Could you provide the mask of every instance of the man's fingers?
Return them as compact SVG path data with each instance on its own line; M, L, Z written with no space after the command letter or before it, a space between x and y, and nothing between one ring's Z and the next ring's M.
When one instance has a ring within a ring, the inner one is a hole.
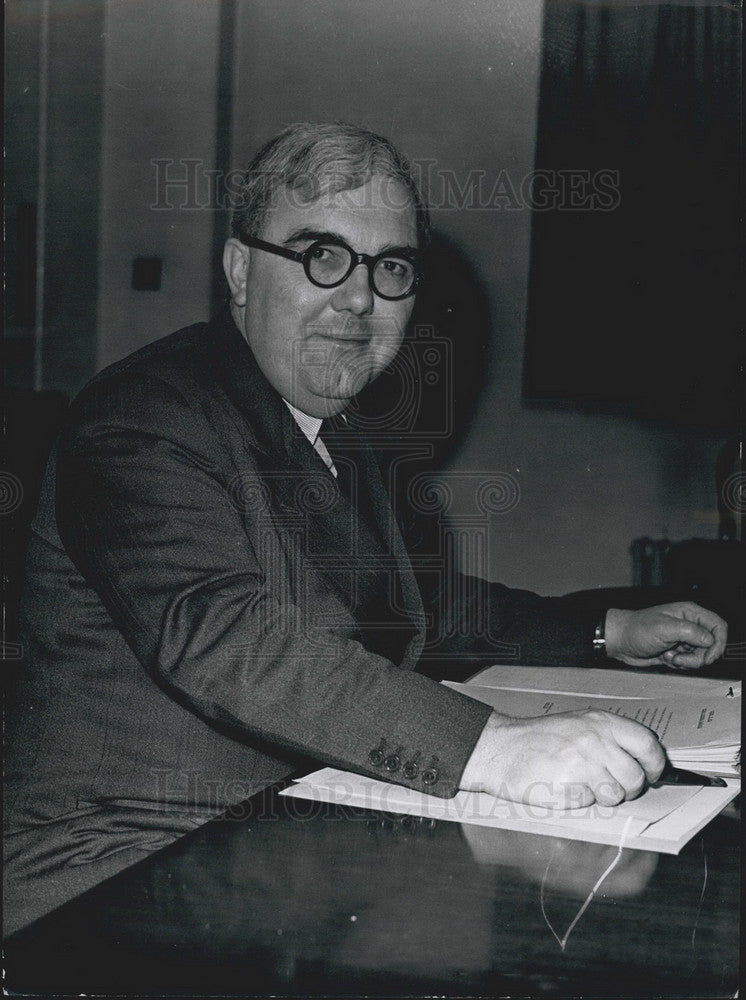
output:
M586 766L583 784L587 787L595 801L601 805L614 806L628 799L633 799L646 787L645 774L637 763L627 755L620 751L617 760L607 759L605 764L600 762L594 766ZM613 753L607 755L607 758L615 757Z
M589 782L589 786L594 795L596 801L601 805L615 806L624 801L627 797L625 788L610 774L608 770L604 769L603 774L599 776L596 780Z
M724 655L727 639L728 629L727 625L723 620L718 618L717 623L713 626L712 633L715 638L715 642L707 652L705 663L710 664Z
M657 737L652 731L636 722L619 716L610 716L610 723L612 730L612 735L621 749L637 762L644 772L648 782L655 782L661 774L666 761L665 753Z
M646 727L635 721L606 712L600 713L590 712L594 736L585 742L582 753L586 759L583 768L583 780L600 805L616 805L625 800L637 797L645 788L647 783L657 780L665 764L665 754L655 734Z
M597 802L602 805L615 806L627 799L626 790L602 764L590 765L586 762L581 775L573 779L564 778L531 790L529 801L535 804L548 805L563 809L573 809L584 808Z
M716 632L718 629L727 628L726 622L716 613L708 609L696 604L689 605L689 617L712 632Z
M728 630L727 623L716 613L691 602L685 602L678 605L664 606L663 610L670 616L666 633L678 646L673 652L693 652L681 646L691 646L705 651L705 657L698 662L677 660L676 666L699 666L712 663L724 654Z
M702 649L691 651L673 649L668 651L664 654L664 658L667 664L676 669L696 669L713 660L708 660L709 651L702 650Z
M709 649L716 641L714 633L698 623L684 619L671 618L667 624L664 637L671 642L688 644L694 647Z
M678 637L675 645L661 654L662 661L675 669L696 669L714 662L724 654L727 637L727 624L713 614L708 612L707 618L712 624L711 630L704 624L683 619L674 621L673 627Z
M647 783L645 771L636 759L620 748L616 747L607 752L605 766L611 778L622 790L622 797L629 800L637 797L645 788Z
M698 647L686 642L680 642L662 654L663 661L670 666L681 669L694 669L706 665L712 664L724 654L727 636L727 628L719 629L719 634L714 634L712 643L707 647Z

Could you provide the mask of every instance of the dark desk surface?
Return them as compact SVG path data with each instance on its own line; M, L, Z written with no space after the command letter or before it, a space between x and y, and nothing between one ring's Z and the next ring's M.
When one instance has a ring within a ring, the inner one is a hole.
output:
M613 848L285 799L271 792L255 797L229 817L215 820L8 939L5 953L6 990L31 993L280 996L374 995L731 997L738 986L739 920L739 823L735 809L715 820L676 857L627 849L570 932L563 950L560 945L596 882L618 852Z

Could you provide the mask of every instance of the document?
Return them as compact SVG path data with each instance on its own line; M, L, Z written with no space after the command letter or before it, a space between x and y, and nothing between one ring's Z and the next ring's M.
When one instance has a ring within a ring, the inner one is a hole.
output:
M579 809L560 810L534 804L530 805L497 798L488 794L462 791L449 800L430 796L415 790L332 768L324 768L298 780L280 794L294 798L393 813L402 813L430 819L456 822L565 838L575 840L675 854L740 792L740 780L728 779L725 788L671 785L650 788L638 799L612 807L597 804Z
M741 681L716 679L701 676L694 672L676 672L666 669L659 673L633 669L494 665L482 670L470 678L469 684L486 687L511 687L522 690L541 690L570 691L595 695L610 694L627 697L651 697L700 694L725 697L730 696L741 698Z
M634 719L656 732L674 766L726 777L740 777L741 725L741 681L716 681L679 675L646 675L628 671L585 670L581 668L538 668L490 667L465 684L445 682L449 687L491 705L502 713L516 717L535 717L561 712L592 709L603 710Z
M289 797L464 823L674 854L740 793L740 746L741 682L724 681L678 675L657 675L618 670L495 666L481 672L466 684L446 682L452 688L491 705L508 715L526 717L591 708L614 712L640 721L658 734L673 765L724 776L725 787L666 785L648 788L639 798L613 807L598 805L565 810L534 804L517 803L484 793L460 792L452 799L443 799L397 785L327 767L300 779L282 793Z

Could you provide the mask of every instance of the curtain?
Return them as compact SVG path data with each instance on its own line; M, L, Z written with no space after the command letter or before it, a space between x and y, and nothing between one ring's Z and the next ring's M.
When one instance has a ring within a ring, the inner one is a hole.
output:
M740 145L741 5L717 3L582 2L578 0L546 0L535 173L524 189L534 214L523 395L531 402L613 409L688 423L729 427L738 423L742 256L740 214Z

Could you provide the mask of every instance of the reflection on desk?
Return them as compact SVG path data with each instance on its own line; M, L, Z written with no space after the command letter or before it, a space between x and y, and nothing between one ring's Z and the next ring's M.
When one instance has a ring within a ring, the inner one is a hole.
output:
M720 817L690 843L678 857L624 850L561 949L559 942L618 850L556 839L281 798L270 792L248 801L241 811L210 823L13 936L6 943L6 988L22 991L274 995L492 995L731 996L738 985L738 813Z

